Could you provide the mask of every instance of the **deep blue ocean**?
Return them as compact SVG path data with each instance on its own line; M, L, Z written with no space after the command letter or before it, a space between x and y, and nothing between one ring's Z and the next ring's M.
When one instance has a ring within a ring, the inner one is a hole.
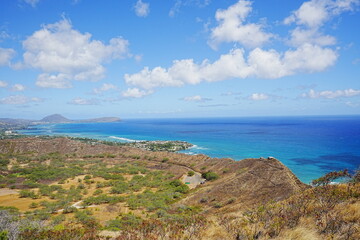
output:
M354 170L360 166L360 116L322 116L320 117L264 117L220 118L176 119L142 119L124 120L120 122L112 123L55 124L34 126L27 130L22 130L21 133L33 135L64 135L76 137L86 137L112 141L119 141L123 142L137 140L180 140L192 143L196 146L183 152L190 154L204 154L214 157L240 160L246 158L253 158L273 156L281 161L295 173L303 182L308 183L330 171L345 169Z

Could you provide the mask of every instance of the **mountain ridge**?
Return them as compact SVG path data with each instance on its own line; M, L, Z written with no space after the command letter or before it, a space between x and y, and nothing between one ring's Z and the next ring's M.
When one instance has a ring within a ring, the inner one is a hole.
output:
M117 117L102 117L98 118L84 119L72 120L67 118L60 114L50 114L52 115L48 115L43 118L39 120L22 119L8 118L0 118L0 129L11 129L24 128L31 125L48 124L53 123L51 124L62 123L94 123L117 122L121 121L121 119Z

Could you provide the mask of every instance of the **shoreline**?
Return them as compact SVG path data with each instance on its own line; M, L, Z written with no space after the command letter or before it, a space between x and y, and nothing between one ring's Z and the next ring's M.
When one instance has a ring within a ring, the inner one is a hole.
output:
M194 147L179 152L191 155L203 154L216 158L231 158L237 161L247 158L274 156L282 161L305 183L309 183L314 179L318 178L331 171L346 169L354 171L360 163L359 143L352 131L360 128L356 118L340 118L344 120L325 119L283 118L276 120L272 118L248 120L231 119L209 120L203 118L195 120L169 120L159 119L152 121L144 120L124 121L120 123L103 124L99 123L89 124L55 124L44 126L34 126L24 131L18 131L28 136L43 135L75 137L83 137L105 141L118 142L111 137L121 138L119 142L135 142L142 140L182 140L194 144ZM340 137L342 141L334 141Z

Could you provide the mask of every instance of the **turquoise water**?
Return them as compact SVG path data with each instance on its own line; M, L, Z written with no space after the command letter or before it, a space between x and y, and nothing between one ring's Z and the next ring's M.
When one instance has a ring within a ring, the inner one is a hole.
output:
M35 126L21 133L35 135L64 135L78 137L85 137L124 142L138 140L181 140L196 144L193 148L182 152L189 154L205 154L212 157L240 159L273 156L280 160L294 172L303 182L308 183L312 180L330 171L345 169L356 170L360 164L360 116L333 116L331 117L290 117L224 118L182 119L149 119L125 120L121 122L113 123L56 124Z

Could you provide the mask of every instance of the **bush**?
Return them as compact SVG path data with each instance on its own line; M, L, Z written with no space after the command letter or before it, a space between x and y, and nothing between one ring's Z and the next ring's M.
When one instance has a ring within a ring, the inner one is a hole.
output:
M190 176L194 176L195 172L194 174L194 171L189 171L187 175Z
M118 182L112 187L111 192L113 194L121 194L126 192L129 188L128 184L125 182L119 181L121 182Z
M104 192L100 189L96 189L93 194L94 195L98 195L103 193Z
M0 166L7 166L10 162L8 159L0 159Z
M217 173L210 171L207 172L202 174L202 177L206 179L207 181L211 181L215 180L219 178L219 175Z
M175 192L178 192L184 194L188 193L190 190L188 186L183 184L175 188Z
M30 180L27 180L23 182L23 186L27 188L36 188L40 186L41 185L35 182Z
M95 204L96 205L107 203L111 203L110 204L114 203L121 202L125 201L124 197L118 196L110 196L103 194L102 195L89 197L85 199L84 200L84 204L87 205Z
M34 191L22 190L21 192L20 190L19 196L20 194L20 198L27 198L38 199L39 197Z
M29 208L37 208L39 206L38 203L34 202L32 202L29 206Z
M118 231L119 230L123 230L127 228L134 228L138 226L142 223L142 219L139 217L132 214L127 214L123 216L122 215L121 219L116 219L108 221L106 224L107 229Z
M60 223L65 221L66 218L65 215L61 215L61 214L57 216L54 216L52 219L54 225L56 225L60 224Z
M86 175L84 178L84 180L88 180L92 178L90 175Z

